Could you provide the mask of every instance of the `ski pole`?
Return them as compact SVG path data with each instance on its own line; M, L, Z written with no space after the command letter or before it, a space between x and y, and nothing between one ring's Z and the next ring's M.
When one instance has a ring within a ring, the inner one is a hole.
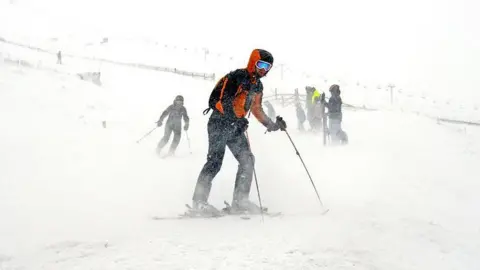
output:
M323 145L325 146L327 143L328 130L327 125L327 118L325 114L324 114L322 118L323 134Z
M151 130L138 140L135 142L138 143L153 132L155 130L159 127L157 126Z
M293 146L303 165L307 173L312 185L314 189L318 199L320 203L322 208L324 208L323 202L322 201L320 197L316 187L310 174L299 152L289 134L287 130L286 129L284 130ZM323 212L325 213L329 210L327 210Z
M187 140L190 153L191 154L192 154L190 140L188 134L187 130L186 132L185 130Z
M264 222L264 218L262 202L260 193L258 181L254 164L253 157L253 153L252 155L253 171L255 183L256 185L257 192L259 203L262 220L262 222ZM251 153L251 147L249 138L248 133L246 130L245 133L247 139L248 145L250 151Z

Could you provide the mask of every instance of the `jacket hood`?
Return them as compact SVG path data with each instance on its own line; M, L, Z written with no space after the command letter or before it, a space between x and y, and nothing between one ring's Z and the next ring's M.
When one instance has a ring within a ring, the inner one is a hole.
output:
M173 103L175 106L175 102L178 101L180 101L183 105L184 99L185 98L181 95L177 95L174 100Z
M247 67L247 71L252 75L255 71L255 65L258 60L262 60L267 62L273 65L274 59L271 53L265 50L261 49L254 49L251 54L250 57Z
M340 89L339 85L334 84L330 86L329 91L330 91L332 95L340 95L341 91L340 93Z

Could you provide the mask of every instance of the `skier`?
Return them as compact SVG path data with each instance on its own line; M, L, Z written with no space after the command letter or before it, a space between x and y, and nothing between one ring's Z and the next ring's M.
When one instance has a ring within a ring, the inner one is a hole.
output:
M247 212L259 214L264 210L249 200L249 196L252 180L254 165L254 157L250 149L249 143L245 133L249 123L246 117L249 110L269 131L286 130L286 123L279 115L274 123L263 111L262 104L263 86L260 79L268 73L272 66L274 60L272 54L265 50L255 49L251 54L247 67L233 71L221 78L212 91L209 100L209 108L204 111L204 115L213 109L207 127L209 142L207 160L198 177L193 196L193 211L201 215L220 215L220 211L208 203L209 195L213 180L221 168L227 145L239 164L235 181L233 198L231 208L225 209L232 213Z
M316 133L322 130L323 130L322 125L322 123L325 111L325 94L323 93L316 96L314 96L313 114L312 119L312 131Z
M172 132L174 133L174 137L171 145L169 151L168 156L173 155L180 141L181 137L181 119L183 116L184 124L184 130L187 131L189 127L189 119L186 108L184 106L184 99L182 95L176 96L172 105L168 106L162 114L157 122L157 126L160 127L163 125L163 120L168 116L167 122L164 131L164 135L158 144L157 149L157 154L159 154L163 148L168 142Z
M319 91L314 87L312 87L312 92L313 90L312 94L311 101L314 106L316 102L316 99L321 97L321 95Z
M298 127L299 131L305 131L305 129L303 123L305 122L306 118L305 112L304 111L300 103L296 103L296 114L298 122Z
M305 87L306 93L306 103L307 119L312 130L314 125L313 122L313 105L314 105L313 101L313 97L315 89L313 87L307 86Z
M274 109L272 104L268 101L265 101L264 103L267 108L269 118L271 119L275 119L276 115L276 113Z
M328 109L329 127L329 132L332 143L336 143L340 142L345 144L349 141L346 134L342 129L341 124L343 116L342 111L342 100L340 96L341 91L339 85L333 84L329 89L331 96L328 102L329 103L325 103Z
M62 64L62 52L59 50L57 53L57 64Z

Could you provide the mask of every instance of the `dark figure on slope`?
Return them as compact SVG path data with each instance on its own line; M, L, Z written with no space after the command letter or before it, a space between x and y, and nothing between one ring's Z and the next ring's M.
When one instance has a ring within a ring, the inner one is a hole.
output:
M306 102L305 106L306 110L306 116L310 126L312 128L314 124L312 123L313 117L313 97L315 90L315 88L308 86L305 87L306 93Z
M57 53L57 64L62 64L62 53L63 52L59 51Z
M193 209L203 215L213 215L221 213L216 208L208 204L208 200L213 180L221 168L227 146L239 163L235 181L233 199L230 212L239 212L261 213L262 209L249 200L249 196L252 180L254 165L254 157L250 149L249 143L245 133L248 127L247 113L251 110L254 116L270 131L285 130L286 124L280 116L274 123L263 111L262 104L263 87L260 79L266 75L273 65L273 56L265 50L255 49L251 54L247 68L238 69L229 73L220 79L211 93L209 100L209 107L206 111L213 110L208 122L207 131L208 129L209 147L207 157L207 161L203 167L198 178L193 197Z
M271 119L275 119L276 117L276 113L273 106L269 101L265 101L264 103L267 108L267 113L269 118Z
M339 143L345 144L348 143L348 137L345 131L343 131L341 125L343 116L342 111L342 100L340 96L341 91L338 85L334 84L329 89L331 96L326 106L328 109L329 133L332 143L336 144Z
M186 108L184 106L184 99L182 95L178 95L175 99L172 105L168 106L162 114L157 122L158 127L162 126L164 119L168 116L164 132L164 136L158 144L157 149L157 154L159 154L163 148L168 142L173 131L174 136L168 155L173 155L180 141L181 137L181 118L183 117L185 123L184 126L184 130L187 131L189 127L189 119Z
M323 122L325 111L325 94L323 93L318 96L314 97L313 107L312 122L312 130L315 134L316 133L323 131Z
M305 111L303 109L300 103L297 103L296 106L296 114L298 123L298 127L299 131L305 131L304 124L304 123L306 119Z

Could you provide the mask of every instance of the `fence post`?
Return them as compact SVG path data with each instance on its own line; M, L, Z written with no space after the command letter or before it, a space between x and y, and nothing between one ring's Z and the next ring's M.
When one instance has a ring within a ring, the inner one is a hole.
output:
M394 97L393 90L395 87L395 85L393 84L389 84L388 86L390 89L390 102L392 106L394 102Z
M277 94L278 96L277 88L275 88L275 100L277 100L278 99Z

